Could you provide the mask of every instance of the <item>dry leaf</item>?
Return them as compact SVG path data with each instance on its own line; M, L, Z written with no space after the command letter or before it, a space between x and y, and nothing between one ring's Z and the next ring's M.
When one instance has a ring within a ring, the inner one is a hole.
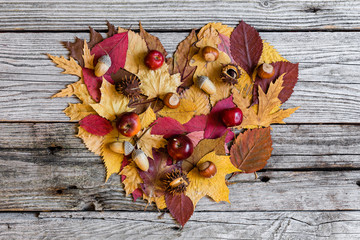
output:
M81 138L83 141L86 147L92 152L98 155L101 155L101 148L102 142L104 138L103 136L97 136L87 132L83 128L79 126L78 128L78 132L77 137Z
M166 193L165 195L165 199L167 207L170 213L182 226L183 227L190 218L192 215L194 211L194 206L190 198L183 193L179 194L174 194Z
M94 58L95 54L92 54L91 56L90 49L88 47L86 40L84 42L83 53L82 58L83 56L84 63L84 67L90 69L94 69L94 64L93 66Z
M96 114L95 110L89 105L87 104L79 103L75 104L69 103L69 105L63 112L69 117L71 121L77 121L81 120L85 117L91 114Z
M167 53L165 49L158 38L150 34L144 30L141 24L141 22L139 22L140 34L141 37L145 40L148 50L156 50L160 52L161 52L164 57L164 59L167 55Z
M180 74L170 75L168 71L168 66L164 63L159 69L151 71L145 66L140 66L140 69L137 75L141 80L140 88L145 95L151 98L161 97L170 92L176 93L177 88L181 85Z
M59 97L69 97L73 95L74 95L78 98L85 104L90 104L95 103L88 92L87 89L86 85L83 83L83 79L81 78L80 80L74 83L67 85L67 87L59 92L52 96L52 98Z
M47 54L48 57L56 64L57 64L56 67L62 68L65 70L61 73L66 74L70 74L82 77L82 69L80 65L71 57L70 56L70 60L65 59L64 56L58 57Z
M152 149L155 148L157 149L165 146L167 142L161 135L152 135L150 130L145 129L137 134L138 137L142 136L137 142L137 146L141 149L143 150L146 155L147 156L153 158Z
M283 88L282 86L283 82L283 74L275 82L270 84L267 94L264 93L260 87L259 90L259 105L255 105L251 107L244 110L243 104L247 101L241 98L238 94L234 94L234 102L239 108L243 110L243 121L239 128L246 128L267 127L274 123L284 123L283 119L290 116L294 112L299 108L285 109L287 110L280 109L281 102L278 98L279 94Z
M155 202L156 205L159 210L164 209L167 207L166 204L165 199L165 195L158 197L150 197L145 194L143 194L143 199L149 202L147 203L150 204L153 202Z
M124 157L124 155L122 154L113 152L109 147L109 144L114 142L117 141L128 141L133 143L132 139L128 138L124 136L119 133L115 126L115 124L113 124L113 131L108 134L104 136L101 147L101 154L106 170L106 181L108 180L111 175L115 173L117 174L120 172L122 161Z
M210 95L210 102L212 106L215 106L216 103L221 100L227 98L231 95L231 90L233 87L232 85L225 83L219 78L215 78L213 82L216 88L216 92L214 94Z
M198 168L193 168L187 175L190 182L188 186L186 191L186 195L190 198L195 206L200 199L206 195L212 198L215 202L224 201L229 202L229 190L226 184L225 177L228 174L235 172L239 172L240 170L233 166L230 160L230 156L217 156L214 151L204 156L198 163L198 165L204 162L209 161L213 162L216 166L217 172L212 178L205 178L200 175Z
M146 43L142 37L138 34L132 31L128 31L128 48L126 56L126 60L124 68L134 74L137 74L140 66L144 66L145 67L144 63L144 59L148 52L147 46Z
M136 165L134 161L133 161L123 168L123 169L120 173L120 175L126 176L125 180L121 182L123 182L125 191L127 196L140 187L140 183L144 183L143 182L138 172Z
M100 89L101 93L101 99L99 103L95 104L91 104L91 107L101 116L111 121L115 120L117 115L118 116L122 113L131 111L132 109L128 107L129 99L115 90L115 86L111 84L107 81L103 79L102 85Z
M195 55L194 55L190 62L190 66L196 66L197 68L195 72L194 77L197 79L198 76L208 76L213 82L215 78L220 78L221 69L225 65L230 63L231 61L230 57L225 53L219 50L219 55L218 59L212 62L206 62L204 58L203 59L202 49L207 46L212 46L210 47L218 48L218 46L221 42L220 37L219 39L218 32L213 28L211 27L205 30L203 35L200 39L195 45L201 50Z
M152 108L150 106L145 112L139 115L141 127L143 129L147 128L148 126L156 120L156 116Z
M230 38L231 34L233 30L233 28L223 24L220 22L212 22L205 25L205 26L201 28L198 34L199 38L203 37L204 33L207 29L212 28L216 30L219 34L222 34Z
M239 169L246 173L250 173L258 171L265 167L266 164L271 155L273 148L271 147L272 143L270 130L270 126L266 128L262 128L249 130L239 134L231 148L230 153L230 159L233 165Z
M210 111L209 99L207 94L206 94L200 89L196 86L193 86L189 88L189 89L182 93L181 97L186 100L190 101L194 104L196 109L194 115L200 115L204 114L205 115L209 113Z
M195 112L197 109L194 103L186 99L180 99L180 105L177 109L172 109L166 106L160 111L159 110L158 114L164 117L170 117L174 119L175 119L182 124L186 123L187 122L194 116Z
M267 42L263 40L263 51L259 61L260 64L265 63L269 63L269 64L274 62L283 61L287 62L288 61L279 54L276 49Z

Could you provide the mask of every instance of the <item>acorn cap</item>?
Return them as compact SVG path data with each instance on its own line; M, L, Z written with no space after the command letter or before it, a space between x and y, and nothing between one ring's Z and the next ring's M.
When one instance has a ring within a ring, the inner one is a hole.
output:
M134 150L134 146L129 142L128 141L124 141L124 155L126 156L130 155L133 151Z
M111 66L112 62L110 56L108 54L101 56L98 60L98 62L101 62L109 66Z

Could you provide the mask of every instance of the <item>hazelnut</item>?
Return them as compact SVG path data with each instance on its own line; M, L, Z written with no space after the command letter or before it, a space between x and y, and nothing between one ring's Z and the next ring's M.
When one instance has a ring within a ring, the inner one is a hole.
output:
M214 163L210 161L207 161L202 163L198 166L199 172L200 175L206 178L210 178L214 176L215 175L217 171L216 167Z
M111 65L111 60L109 55L103 55L103 56L99 58L97 64L96 64L94 72L97 77L101 77L102 76L107 72Z
M265 79L271 78L275 73L275 70L273 66L269 64L265 63L261 65L260 65L258 69L258 73L257 73L260 78Z
M203 48L202 51L203 58L208 62L212 62L218 59L219 55L219 51L215 48L213 47L207 46Z
M166 106L172 109L174 109L178 107L179 107L180 103L180 99L178 95L174 93L167 93L164 98L163 101Z

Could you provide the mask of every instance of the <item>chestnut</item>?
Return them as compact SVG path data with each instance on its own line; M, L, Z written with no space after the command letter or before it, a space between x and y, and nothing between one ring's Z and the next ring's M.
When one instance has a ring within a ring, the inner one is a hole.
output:
M204 162L199 165L198 166L199 174L204 177L206 178L210 178L214 176L216 174L217 170L217 169L214 163L210 161L205 161L207 162Z

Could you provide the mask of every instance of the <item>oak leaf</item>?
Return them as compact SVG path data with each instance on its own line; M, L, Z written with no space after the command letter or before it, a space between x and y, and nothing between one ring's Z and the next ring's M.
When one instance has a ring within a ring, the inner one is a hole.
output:
M107 35L108 38L111 37L117 33L119 33L116 29L114 25L112 25L108 20L106 24L108 28Z
M91 49L97 44L103 41L103 38L101 34L93 29L92 27L89 27L90 33L90 41L88 43L89 48Z
M137 166L136 165L134 161L131 161L130 163L121 170L120 175L127 177L121 182L124 184L124 188L127 196L132 193L138 188L139 188L141 183L143 183L143 182L138 172Z
M156 70L150 71L146 66L140 66L140 69L137 75L140 78L141 82L140 88L144 94L150 98L154 98L163 96L168 93L171 92L175 93L177 89L181 84L180 78L180 74L170 75L168 71L168 66L164 63L161 67Z
M262 53L263 47L262 40L259 34L256 29L242 21L241 21L237 27L233 31L230 38L230 44L231 54L236 63L241 67L251 76L258 63Z
M83 55L82 55L84 63L84 67L90 69L94 69L94 63L93 65L94 60L94 56L96 55L92 54L91 54L90 50L86 41L87 40L84 40Z
M113 128L111 122L110 122L106 119L98 115L92 114L91 114L82 119L79 123L81 127L90 133L94 135L101 136L103 136L111 132Z
M82 46L83 48L84 42L83 40L76 37L74 42L62 42L63 44L70 52L69 56L77 61L82 68L84 66L84 62L82 57L83 51Z
M89 115L93 114L97 114L96 113L90 105L86 104L80 103L75 104L69 103L69 105L63 112L69 117L71 121L78 121Z
M193 168L187 175L190 182L188 186L186 191L186 195L190 198L195 206L200 199L206 195L212 198L215 202L224 201L229 202L229 190L226 184L225 177L228 174L240 171L230 162L230 156L217 156L214 151L205 155L198 163L198 165L204 163L202 162L210 161L214 163L216 167L217 171L215 175L211 178L205 178L200 175L197 167Z
M193 84L193 76L195 72L196 68L196 66L190 66L189 64L191 59L198 50L194 45L196 43L197 39L195 30L192 30L190 34L181 42L179 44L174 55L174 57L172 63L173 64L171 74L180 73L181 77L181 81L182 83L178 91L181 90L188 88Z
M164 57L164 59L167 55L167 53L165 49L158 38L150 34L144 30L141 24L141 22L139 22L140 34L141 37L145 40L147 47L149 51L154 50L161 52Z
M85 145L89 150L97 155L101 155L101 150L102 142L104 138L103 136L97 136L92 134L88 132L80 126L78 128L78 132L77 137L81 138L83 141Z
M128 31L128 48L126 56L126 60L124 68L134 74L137 74L139 70L140 66L145 67L144 63L144 59L148 52L147 46L146 43L142 37L138 34L132 31Z
M73 95L74 95L78 98L85 104L90 104L95 103L91 96L90 95L85 84L83 83L83 79L81 78L80 80L74 83L67 85L68 86L64 89L53 95L51 98L60 97L69 97Z
M56 64L57 64L56 67L62 68L65 70L61 73L66 74L70 74L82 77L82 69L75 60L71 57L70 56L70 60L65 59L64 56L58 57L47 54L48 57Z
M194 211L194 207L193 203L190 198L183 193L179 194L174 194L166 193L165 195L165 199L168 210L169 209L170 213L182 226L183 227L190 218L192 215Z
M117 116L125 112L128 112L132 110L132 109L128 107L129 99L124 96L125 95L120 94L115 90L115 86L111 84L107 81L103 81L100 89L101 93L101 98L100 102L95 104L91 104L91 107L101 116L111 121L115 120Z
M255 172L264 168L267 163L267 160L270 158L273 148L271 147L272 143L270 131L270 127L265 128L261 128L248 130L243 133L240 133L236 139L230 150L230 159L233 165L245 173L250 173Z

